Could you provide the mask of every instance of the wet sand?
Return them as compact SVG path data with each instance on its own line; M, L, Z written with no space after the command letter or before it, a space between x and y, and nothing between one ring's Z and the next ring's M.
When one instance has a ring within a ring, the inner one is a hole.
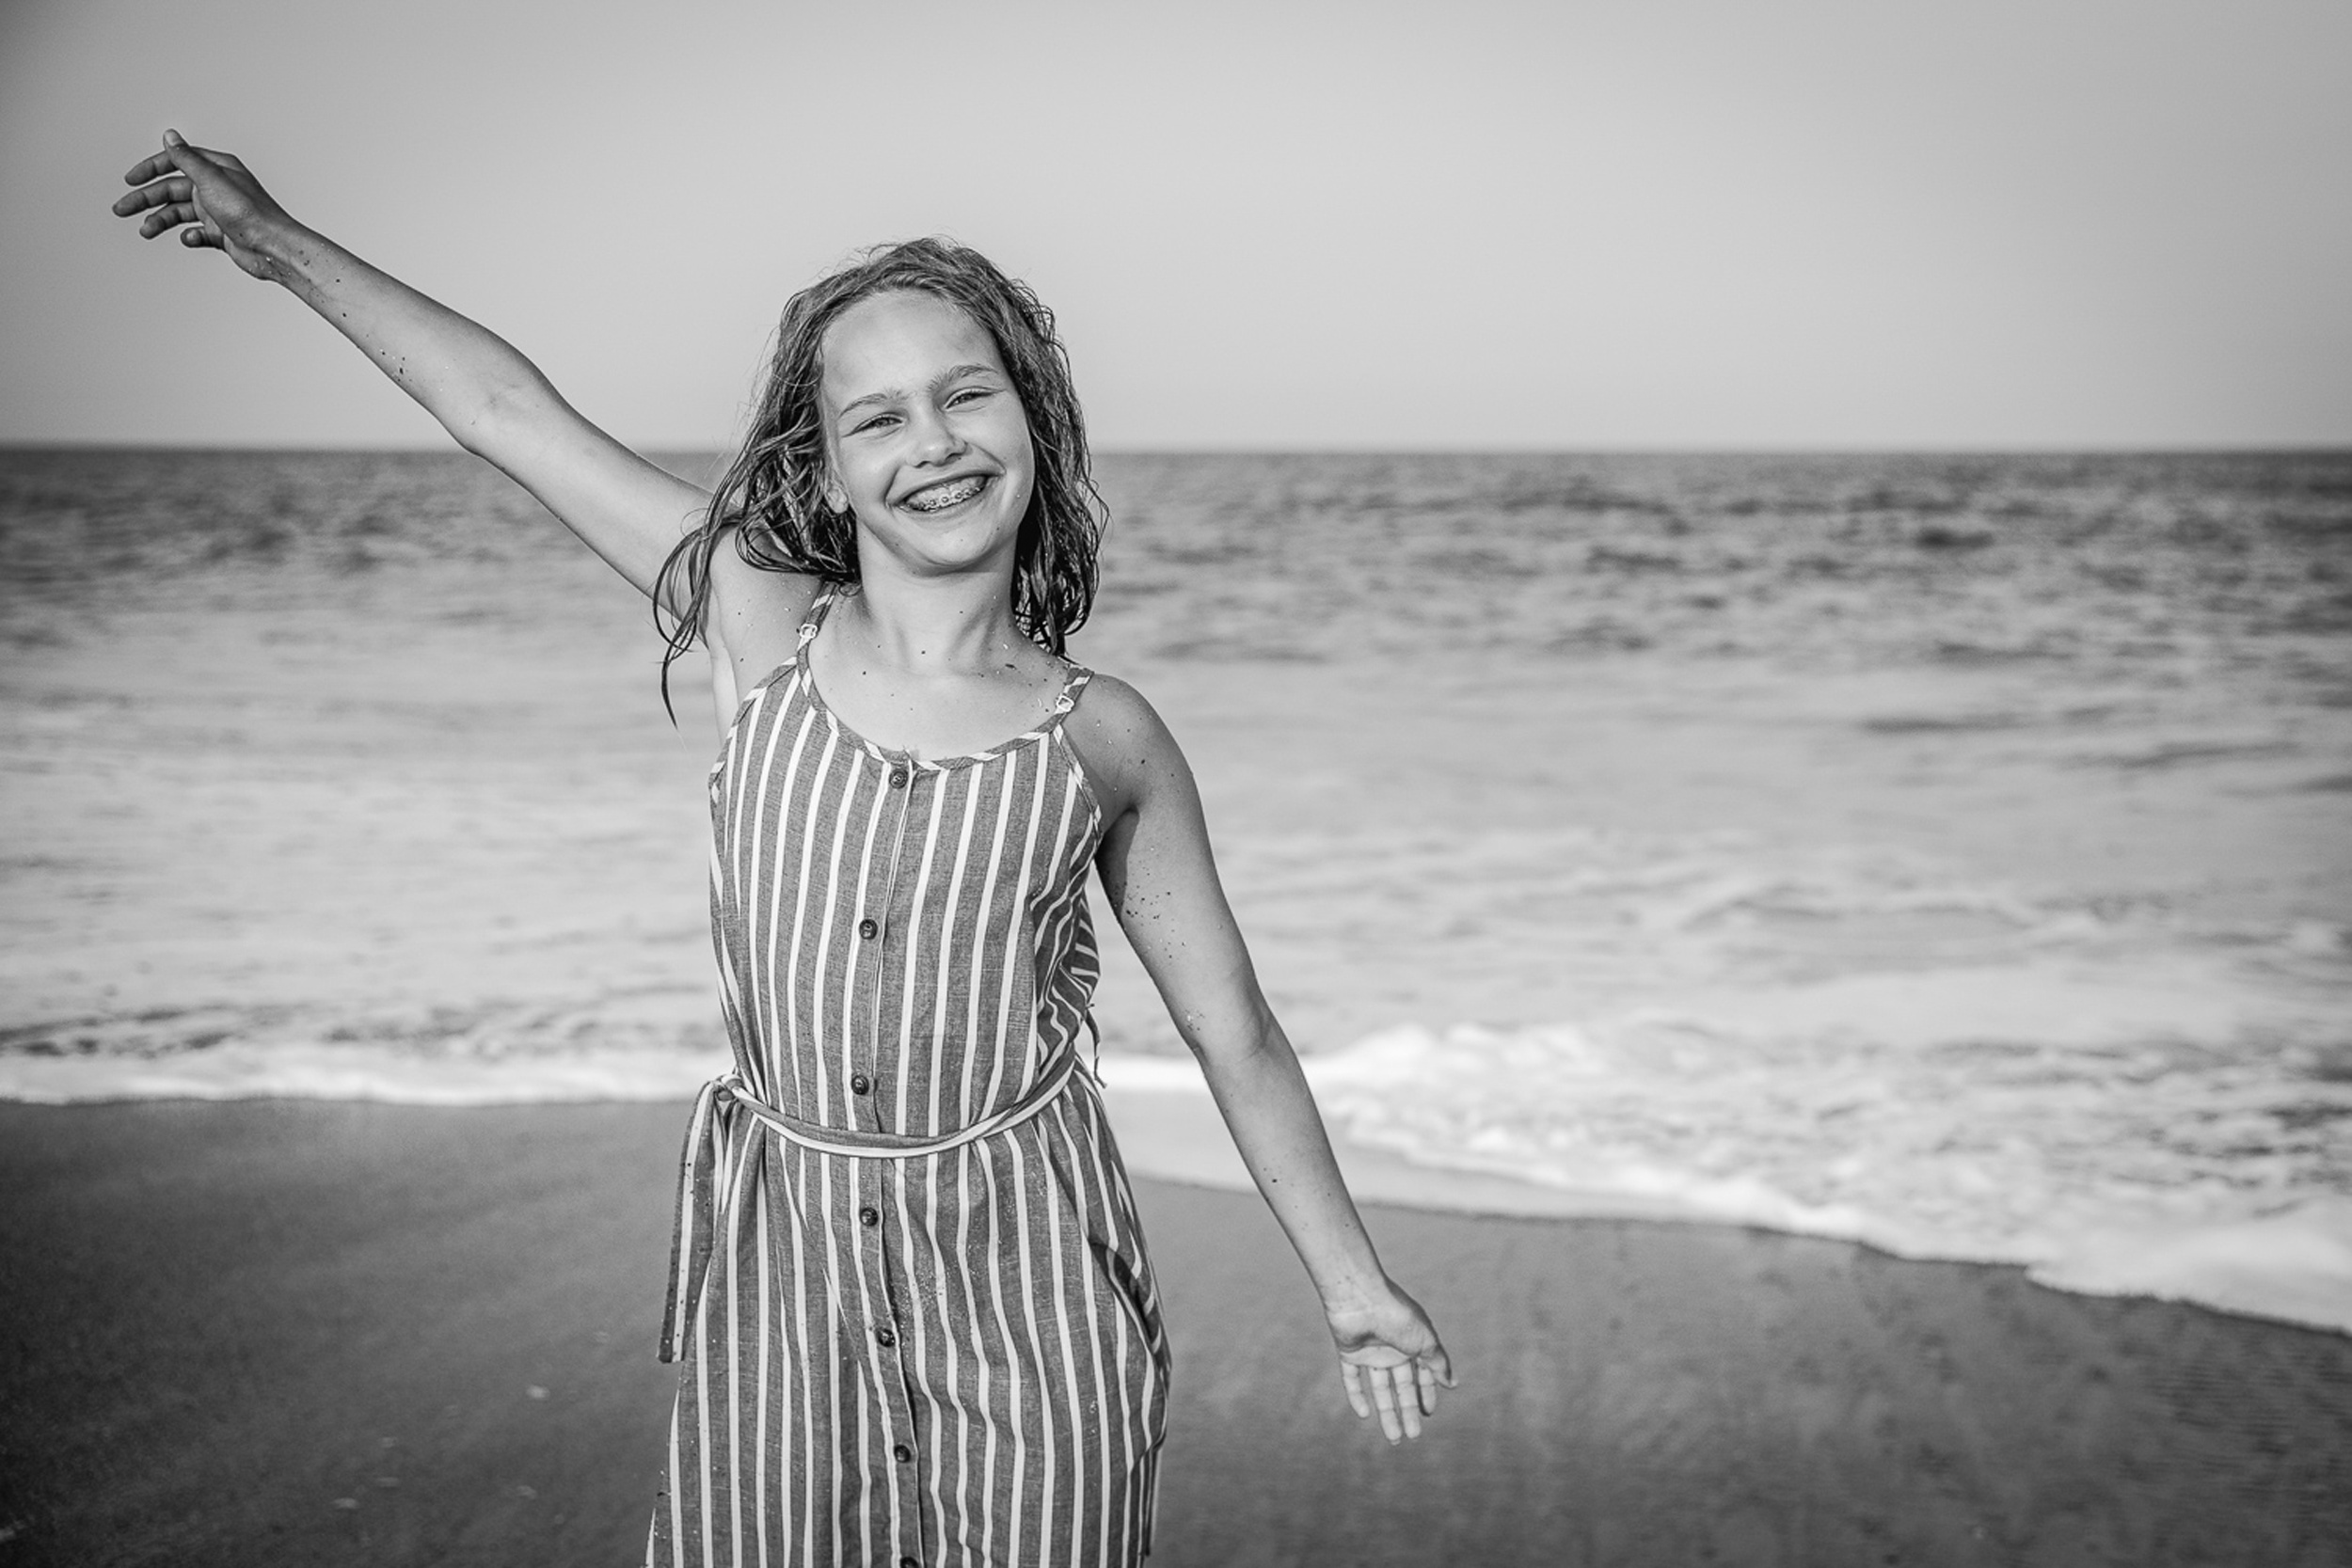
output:
M2077 1298L2033 1287L2015 1270L1899 1261L1840 1243L1629 1220L1531 1220L1368 1209L1389 1265L1438 1316L1465 1381L1420 1444L1392 1451L1345 1412L1307 1286L1263 1210L1247 1195L1139 1182L1179 1363L1160 1525L1162 1564L1685 1563L2342 1563L2352 1518L2352 1339L2159 1303ZM0 1563L630 1563L638 1560L671 1385L652 1354L681 1106L603 1105L454 1111L362 1104L257 1102L0 1108Z

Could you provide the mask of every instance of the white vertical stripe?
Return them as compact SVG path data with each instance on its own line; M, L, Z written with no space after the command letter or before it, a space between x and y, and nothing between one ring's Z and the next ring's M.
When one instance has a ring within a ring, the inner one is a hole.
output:
M848 825L847 801L850 791L843 784L829 821L816 817L836 770L831 764L843 749L838 736L828 736L806 826L812 844L821 836L829 842L827 870L821 896L822 908L814 931L813 973L804 989L796 973L788 988L796 1017L805 1007L808 1022L804 1038L793 1040L793 1057L815 1081L803 1085L803 1105L807 1113L821 1116L832 1103L830 1081L834 1041L827 1031L828 977L836 933L843 942L854 940L838 926L840 862ZM796 927L792 963L797 972L801 954L811 946ZM803 911L810 895L808 879L803 877Z
M827 1117L843 1126L859 1125L857 1100L848 1084L861 1043L876 1037L871 1015L874 988L864 978L869 970L879 982L887 912L888 865L876 863L889 853L881 834L890 793L877 778L865 811L864 834L856 860L856 886L850 901L853 926L847 939L847 956L837 1005L836 1031L842 1078L838 1101ZM866 791L868 771L864 754L853 752L845 788L844 816L854 817L857 796ZM869 918L876 922L878 937L866 940L854 925ZM860 1027L859 1014L866 1014L867 1022ZM860 992L869 999L861 1006Z
M698 1521L700 1525L700 1560L705 1568L711 1564L712 1481L707 1457L711 1452L708 1402L708 1371L709 1296L707 1290L695 1313L695 1338L700 1351L691 1363L696 1376L697 1453L705 1459L698 1468Z
M998 1037L994 1053L988 1106L999 1104L1003 1076L1009 1068L1013 1075L1015 1093L1027 1090L1041 1064L1031 1048L1037 1033L1034 996L1028 1017L1017 1021L1012 1017L1016 979L1032 966L1029 953L1017 950L995 955L1003 972L997 1003ZM1017 941L1023 936L1026 923L1039 826L1044 804L1046 773L1043 752L1031 747L1015 755L1031 759L1033 775L1014 889L1009 907L1009 936ZM1015 768L1003 786L1009 799L1019 773Z
M973 1046L981 1040L980 1000L988 972L984 959L972 976L969 990L963 1103L959 1107L961 1120L967 1123L985 1112L983 1106L993 1103L1000 1090L1005 1046L1001 1014L988 1041L990 1064L987 1098L979 1106L974 1103L971 1094ZM979 910L975 925L979 933L989 932L992 909L999 884L999 870L1009 830L1012 792L1009 781L1000 781L995 793L995 811Z
M876 1488L872 1466L880 1414L875 1410L877 1383L895 1377L896 1347L881 1346L876 1331L893 1320L887 1298L877 1300L868 1283L867 1235L855 1210L865 1205L873 1170L866 1162L827 1159L828 1167L841 1176L844 1204L832 1237L837 1267L845 1267L855 1283L857 1318L850 1326L860 1334L861 1360L870 1374L856 1381L856 1440L849 1451L855 1454L861 1517L870 1522L875 1517L871 1503Z
M1024 1492L1028 1456L1023 1416L1023 1381L1004 1297L1005 1256L998 1204L992 1200L989 1206L988 1282L993 1314L1003 1350L1008 1409L1007 1433L1011 1452L1008 1559L1020 1561ZM995 1164L995 1152L985 1140L975 1145L987 1174L992 1198L1004 1185Z
M815 1417L815 1386L818 1375L813 1360L818 1339L811 1315L807 1284L811 1268L804 1249L808 1227L804 1198L807 1168L815 1158L796 1149L787 1155L793 1178L787 1190L792 1199L792 1242L794 1297L794 1366L800 1392L801 1415L800 1437L805 1446L820 1434ZM816 1563L816 1479L818 1467L815 1452L803 1452L800 1501L801 1563Z
M1041 1182L1044 1204L1044 1224L1048 1235L1053 1301L1063 1377L1068 1430L1074 1440L1087 1430L1069 1310L1072 1297L1084 1288L1084 1259L1065 1258L1064 1235L1067 1228L1083 1232L1083 1214L1066 1212L1058 1179ZM1077 1562L1081 1527L1086 1508L1086 1471L1083 1453L1073 1453L1067 1470L1073 1490L1068 1511L1069 1529L1064 1553L1066 1561ZM1077 1162L1057 1105L1048 1135L1059 1138L1062 1147L1057 1156L1040 1155L1053 1172L1068 1170L1076 1180Z
M890 1433L894 1442L904 1443L919 1456L922 1433L937 1425L935 1418L926 1418L925 1393L931 1386L932 1315L922 1308L926 1298L915 1257L914 1222L908 1189L910 1171L906 1162L894 1162L881 1167L890 1202L884 1213L883 1249L898 1253L897 1273L912 1307L901 1326L901 1346L913 1364L912 1385L907 1401L907 1414L914 1427ZM920 1541L925 1534L918 1470L898 1462L894 1449L889 1458L897 1501L893 1513L904 1511L911 1531Z
M667 1511L670 1527L670 1561L674 1566L683 1561L678 1555L681 1544L688 1538L684 1527L682 1498L685 1482L679 1439L685 1403L681 1397L673 1412L668 1450ZM699 1375L699 1366L690 1358L686 1363L689 1374ZM660 1515L657 1513L656 1527L658 1531ZM653 1553L649 1545L649 1562Z
M1120 1418L1117 1427L1121 1447L1122 1470L1133 1480L1141 1458L1136 1432L1144 1414L1134 1409L1129 1393L1130 1347L1127 1311L1115 1300L1108 1317L1113 1326L1113 1385L1119 1391ZM1090 1087L1080 1088L1081 1103L1089 1127L1088 1148L1092 1161L1096 1190L1104 1210L1104 1229L1110 1235L1115 1252L1123 1255L1128 1249L1131 1238L1121 1233L1120 1205L1113 1202L1114 1196L1123 1196L1123 1188L1115 1186L1104 1167L1102 1116ZM1120 1560L1130 1560L1141 1547L1128 1523L1134 1506L1132 1502L1122 1511Z
M729 1236L725 1252L726 1308L726 1364L728 1369L725 1415L729 1480L725 1500L729 1517L728 1540L732 1568L742 1568L743 1502L739 1410L742 1381L739 1361L741 1338L739 1313L741 1298L739 1261L742 1251ZM729 1192L739 1191L739 1169L730 1171ZM742 1147L746 1153L758 1146L756 1137L745 1137Z
M967 1313L963 1326L974 1346L981 1431L980 1471L977 1495L967 1483L965 1493L967 1509L977 1500L981 1521L981 1554L983 1560L993 1560L995 1516L995 1468L998 1430L991 1397L992 1373L999 1360L988 1354L975 1287L971 1234L974 1209L987 1208L993 1225L993 1183L987 1180L989 1167L984 1149L974 1144L959 1150L960 1173L962 1177L958 1196L958 1256L965 1264L961 1272Z
M794 893L793 942L796 953L802 926L802 902L805 896L805 857L800 877L788 879L781 874L791 822L779 821L763 853L755 845L750 863L753 879L738 895L747 898L763 884L770 889L765 947L766 960L760 967L764 1049L748 1054L754 1081L771 1097L800 1094L797 1058L787 1050L782 1060L777 1055L792 1037L785 1024L796 1013L787 991L780 991L777 982L776 944L783 927L783 899L787 887ZM794 728L780 793L788 800L800 779L813 728L805 719ZM780 736L786 728L781 722L775 728Z
M941 1155L927 1156L922 1164L925 1210L921 1233L931 1240L933 1293L944 1307L940 1351L945 1366L941 1380L926 1386L946 1389L946 1402L933 1396L929 1430L920 1435L926 1448L932 1541L944 1544L946 1511L941 1490L944 1466L942 1446L946 1423L945 1403L951 1402L955 1407L961 1453L961 1433L968 1422L959 1392L957 1346L961 1336L946 1289L948 1265L938 1243L938 1195L944 1177ZM914 1227L909 1225L907 1247L910 1277L915 1275Z
M894 1130L902 1135L916 1134L916 1118L912 1113L912 1075L917 1061L913 1040L915 1000L920 990L920 960L925 955L922 915L930 888L944 816L946 775L930 778L930 806L922 839L918 867L903 931L905 955L900 989L899 1017L895 1040L898 1061ZM910 763L908 767L910 797L927 774ZM935 1115L922 1129L920 1135L938 1136ZM936 1078L936 1053L925 1065L930 1077ZM935 1018L933 1033L935 1042L940 1022Z
M755 1437L756 1458L753 1477L756 1560L761 1568L768 1568L771 1561L769 1535L770 1509L770 1445L775 1317L771 1292L773 1267L768 1183L764 1179L753 1185L753 1222L757 1265L756 1308L759 1326Z
M763 886L769 891L767 915L759 939L751 938L747 921L747 943L765 955L755 971L763 1048L738 1052L758 1076L754 1079L772 1096L790 1095L796 1104L801 1094L797 1043L798 1009L790 993L803 927L811 834L808 824L784 820L767 836L767 848L749 863L749 878L737 895L751 903ZM805 715L793 731L781 796L788 800L797 790L811 736L811 725ZM791 939L781 988L778 982L777 950L785 927L784 902L788 890L792 898ZM782 873L794 826L802 837L799 874L788 878ZM779 736L787 729L781 717L774 729Z
M974 1346L976 1398L981 1410L986 1411L987 1362L971 1337L975 1317L969 1269L961 1266L967 1255L970 1211L968 1172L973 1156L969 1146L955 1149L950 1208L957 1216L956 1258L959 1265L953 1272L963 1290L962 1315L954 1321L955 1339ZM959 1397L956 1491L958 1501L957 1537L959 1545L968 1558L971 1548L972 1492L971 1459L975 1436L970 1409ZM956 1304L946 1288L949 1272L943 1250L941 1293L952 1317ZM961 1391L960 1382L949 1385Z
M950 983L958 966L945 958L958 952L955 936L961 907L962 889L970 861L973 831L977 817L977 796L981 777L977 769L963 769L961 775L964 787L959 812L958 847L941 935L937 990L942 1046L952 992ZM970 1026L968 1021L963 1035L964 1048L961 1053L961 1096L958 1104L959 1124L969 1119L972 1065ZM947 1130L940 1119L939 1084L933 1083L931 1134L935 1135ZM942 1052L933 1071L943 1074L946 1057ZM976 930L985 932L984 921L976 925Z
M1033 1270L1036 1249L1029 1227L1031 1204L1025 1201L1015 1205L1016 1258L1020 1274L1020 1304L1036 1385L1033 1391L1041 1418L1039 1422L1043 1450L1039 1470L1037 1534L1041 1548L1054 1516L1059 1443L1053 1420L1046 1353L1041 1336L1038 1313L1040 1296ZM1008 1139L1005 1144L1016 1188L1025 1196L1029 1189L1025 1174L1024 1139ZM1051 1181L1042 1183L1050 1191Z

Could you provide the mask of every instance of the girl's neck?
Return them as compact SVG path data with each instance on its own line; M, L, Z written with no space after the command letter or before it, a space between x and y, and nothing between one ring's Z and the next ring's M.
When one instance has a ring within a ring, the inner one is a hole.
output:
M818 701L855 735L886 750L920 758L964 757L1037 729L1049 716L1062 672L1059 662L1017 630L1010 612L1010 582L1005 578L908 578L892 574L870 574L859 587L836 599L806 657Z
M886 569L869 573L836 604L832 615L848 638L881 662L912 673L935 674L954 672L993 673L1005 661L1008 651L1027 641L1013 620L1011 581L995 574L917 577Z

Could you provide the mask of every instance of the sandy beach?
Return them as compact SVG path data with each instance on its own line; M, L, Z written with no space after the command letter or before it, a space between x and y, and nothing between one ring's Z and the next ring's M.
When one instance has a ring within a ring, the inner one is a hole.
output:
M1138 1185L1177 1350L1178 1377L1156 1562L1170 1564L1658 1563L2337 1563L2352 1532L2352 1339L2153 1302L2074 1297L2033 1287L2016 1270L1899 1261L1843 1243L1696 1225L1470 1217L1375 1207L1366 1212L1390 1266L1438 1315L1464 1381L1420 1444L1392 1451L1344 1410L1308 1289L1261 1205L1247 1196L1148 1180ZM629 1563L639 1551L670 1383L652 1353L680 1107L601 1105L469 1110L270 1101L0 1108L8 1352L0 1382L0 1558L9 1562Z

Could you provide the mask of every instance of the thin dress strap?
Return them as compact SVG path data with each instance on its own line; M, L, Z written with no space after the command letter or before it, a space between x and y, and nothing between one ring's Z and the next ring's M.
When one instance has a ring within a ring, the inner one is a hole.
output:
M827 581L815 598L799 628L796 653L803 654L816 637L828 611L837 594L837 585Z
M1072 712L1080 695L1091 678L1093 672L1083 666L1073 665L1065 680L1051 717L1052 721L1060 721Z

